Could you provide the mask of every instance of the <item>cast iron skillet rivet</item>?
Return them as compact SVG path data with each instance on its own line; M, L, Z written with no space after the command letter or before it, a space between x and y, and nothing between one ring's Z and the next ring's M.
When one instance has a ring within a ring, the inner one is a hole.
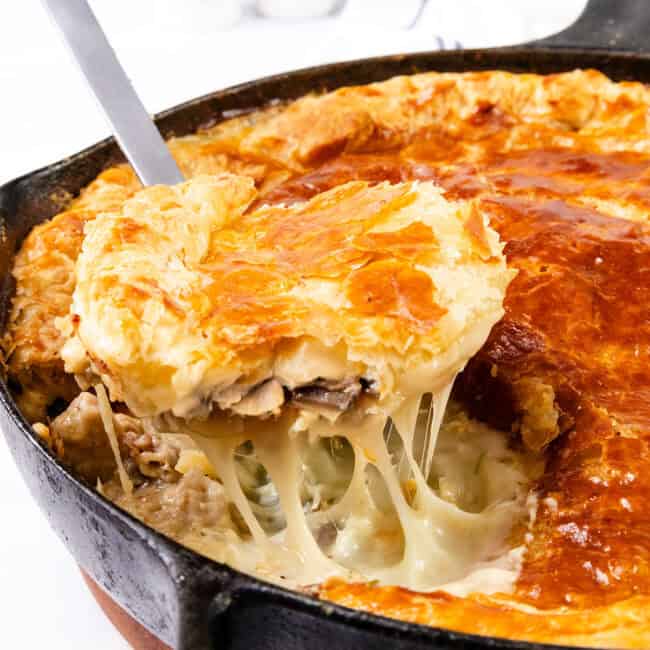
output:
M208 619L209 635L215 648L221 646L221 641L225 641L226 628L224 618L228 611L232 603L232 596L228 591L222 593L218 593L212 600L209 606L207 615Z

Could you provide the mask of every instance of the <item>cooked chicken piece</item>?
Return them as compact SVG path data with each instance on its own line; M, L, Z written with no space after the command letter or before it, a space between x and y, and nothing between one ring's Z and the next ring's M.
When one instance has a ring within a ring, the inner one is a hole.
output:
M285 400L283 387L277 379L271 379L254 388L242 399L230 407L233 412L239 415L256 417L278 413Z
M136 489L131 497L125 496L118 482L113 481L104 488L106 496L135 515L154 528L184 543L188 543L186 536L193 533L197 536L229 527L229 515L223 487L220 483L206 476L198 469L192 469L172 485L163 481L154 481Z
M115 472L116 462L103 425L95 395L88 392L83 392L71 402L68 408L51 423L50 434L54 446L59 449L62 459L73 468L77 473L90 482L95 483L98 479L105 481L111 478ZM130 474L140 478L161 478L167 481L175 480L180 475L173 469L179 457L179 450L160 436L144 432L141 421L126 414L114 413L113 419L122 457L126 459Z

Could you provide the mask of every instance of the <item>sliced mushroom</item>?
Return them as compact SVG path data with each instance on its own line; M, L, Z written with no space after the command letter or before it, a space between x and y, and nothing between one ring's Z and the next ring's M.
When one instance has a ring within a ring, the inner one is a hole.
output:
M362 388L361 383L357 380L345 382L331 382L323 381L295 389L292 393L292 399L293 403L299 406L314 406L330 408L343 412L350 408L361 392Z

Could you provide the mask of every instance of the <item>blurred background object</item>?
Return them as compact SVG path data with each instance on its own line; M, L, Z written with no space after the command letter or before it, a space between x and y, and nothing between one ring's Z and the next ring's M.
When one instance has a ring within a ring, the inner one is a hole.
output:
M347 1L343 0L340 14L341 22L370 27L379 27L391 29L410 29L416 26L427 0L402 0L398 1L388 0L380 0L370 3L366 0L355 0Z
M294 0L257 0L256 5L257 11L261 16L273 18L315 18L327 16L335 11L341 3L339 0L304 0L297 2Z
M177 30L194 30L213 33L217 31L233 27L241 20L244 10L244 4L239 0L156 0L149 4L149 10L154 13L156 25Z

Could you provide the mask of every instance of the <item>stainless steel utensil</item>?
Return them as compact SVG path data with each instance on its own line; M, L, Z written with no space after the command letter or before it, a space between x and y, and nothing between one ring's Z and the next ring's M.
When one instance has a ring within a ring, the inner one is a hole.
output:
M89 5L86 0L41 0L59 29L66 44L109 122L121 148L144 185L163 184L174 184L184 180L182 175L154 123L142 104Z

